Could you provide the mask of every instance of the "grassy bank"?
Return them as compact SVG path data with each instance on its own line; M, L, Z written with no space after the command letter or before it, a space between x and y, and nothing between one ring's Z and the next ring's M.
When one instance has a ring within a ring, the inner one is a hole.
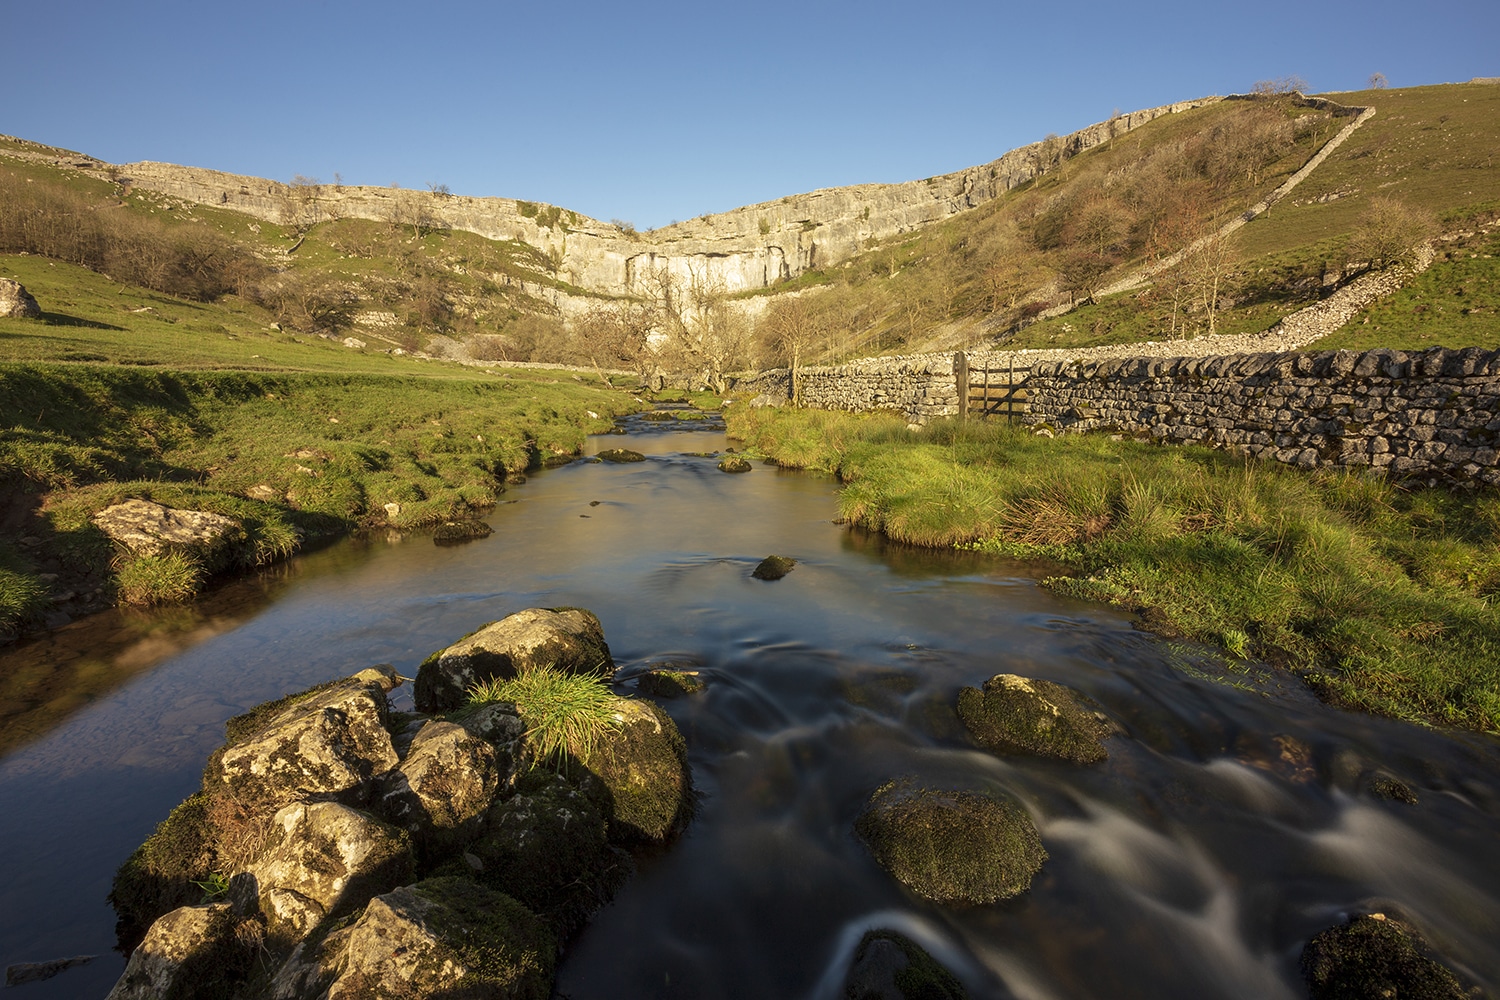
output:
M786 410L730 411L729 432L783 465L826 470L843 480L842 513L852 521L914 545L964 547L1060 563L1068 572L1044 582L1059 593L1115 604L1138 613L1153 630L1215 644L1234 657L1263 659L1295 670L1325 698L1344 706L1415 721L1500 733L1500 614L1489 605L1500 586L1500 498L1488 490L1463 495L1438 489L1410 489L1348 473L1311 474L1194 447L1164 447L1091 435L1048 439L1002 425L941 423L913 432L897 417Z
M142 600L193 593L208 568L122 561L89 519L93 513L128 496L234 516L246 527L246 538L228 562L250 567L284 557L312 537L333 535L365 522L414 528L495 504L507 476L578 453L587 433L605 430L612 416L637 408L630 396L562 372L453 373L448 377L292 372L176 371L126 366L0 363L0 480L6 487L7 518L0 534L0 630L13 629L45 610L52 594L70 591L95 604L111 602L123 593ZM43 572L57 575L48 587L38 582Z

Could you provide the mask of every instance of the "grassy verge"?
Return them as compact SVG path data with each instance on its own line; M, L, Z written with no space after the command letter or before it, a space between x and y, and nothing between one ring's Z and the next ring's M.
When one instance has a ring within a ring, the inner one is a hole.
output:
M1438 489L1411 489L1349 473L1310 474L1193 447L1167 447L1095 436L1044 439L1005 425L942 423L911 432L900 418L786 410L746 410L729 414L729 433L785 465L829 471L843 480L842 513L852 521L914 545L968 547L1062 564L1069 574L1044 581L1057 592L1127 607L1155 630L1219 645L1233 656L1266 660L1295 670L1325 698L1344 706L1414 721L1500 733L1500 615L1490 604L1500 587L1500 498L1488 490L1461 495Z
M37 583L40 572L57 573L56 589L144 603L192 595L210 568L122 561L89 519L98 509L131 497L236 517L245 526L245 539L227 559L230 565L257 566L285 557L311 537L333 535L365 522L413 528L494 504L507 476L577 454L587 434L607 429L611 417L639 407L629 396L568 375L552 378L548 372L464 373L445 378L294 372L175 371L86 364L0 364L0 476L10 489L4 533L30 542L0 564L0 628L10 629L38 612Z

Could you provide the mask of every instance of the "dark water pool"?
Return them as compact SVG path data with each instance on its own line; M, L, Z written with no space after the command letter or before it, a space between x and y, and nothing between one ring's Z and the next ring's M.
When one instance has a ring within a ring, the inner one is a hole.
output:
M570 998L835 997L849 950L867 926L899 926L947 962L978 996L1033 998L1270 998L1303 996L1295 961L1305 939L1356 907L1397 908L1483 987L1500 990L1500 745L1490 739L1442 734L1325 708L1292 683L1247 684L1208 654L1141 634L1108 609L1064 600L1038 588L1027 567L978 556L911 552L836 525L836 486L825 478L759 467L728 476L695 452L724 448L722 433L662 430L600 440L648 453L641 464L572 463L513 489L490 517L495 535L467 546L440 549L419 534L340 543L262 579L228 586L194 609L155 616L106 615L0 656L0 672L36 675L46 699L7 705L0 763L0 964L98 953L96 962L16 991L16 998L102 997L121 970L105 896L114 869L176 802L192 791L227 717L262 701L380 661L411 671L426 654L481 624L528 606L583 605L599 614L620 667L620 690L652 660L692 660L711 682L705 695L664 703L685 734L702 802L694 823L671 851L641 860L637 875L572 944L559 970L558 991ZM954 787L1008 789L1029 807L1051 857L1028 894L1000 905L954 910L909 895L875 866L852 834L852 821L875 786L900 774ZM1086 768L980 753L952 712L958 690L1002 671L1048 678L1089 692L1126 728L1103 765ZM1371 796L1366 785L1377 768L1409 783L1421 800L1408 806ZM774 584L750 579L751 568L770 552L798 558L796 570Z

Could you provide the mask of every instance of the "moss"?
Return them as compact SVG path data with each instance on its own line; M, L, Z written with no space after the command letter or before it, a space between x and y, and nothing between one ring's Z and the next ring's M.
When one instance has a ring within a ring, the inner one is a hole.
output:
M515 1000L544 1000L551 995L556 939L545 923L515 899L484 887L467 878L449 877L426 880L411 887L414 892L442 905L447 912L436 928L446 941L457 942L453 949L468 972L451 990L453 997L502 995Z
M1416 932L1399 921L1377 914L1356 916L1348 924L1323 931L1311 939L1303 950L1300 963L1312 1000L1374 1000L1395 996L1405 1000L1459 1000L1467 995L1452 973L1429 955L1426 943Z
M893 973L894 986L905 1000L968 1000L968 993L956 977L915 942L900 933L885 929L867 931L854 952L853 966L857 969L871 947L877 942L889 942L897 947L906 958L908 964ZM858 989L851 976L844 993L846 1000L878 1000L887 994Z
M626 449L605 449L597 453L597 457L605 462L618 463L625 463L640 462L645 460L645 456L641 453Z
M665 841L689 821L692 810L692 788L685 743L671 718L656 705L642 701L627 701L622 712L626 719L620 731L608 737L582 762L609 791L611 799L610 832L616 840Z
M201 902L205 892L197 883L209 879L216 862L215 832L208 816L209 797L200 791L178 805L143 844L135 850L116 872L108 898L117 915L116 935L122 951L133 949L156 919L176 908Z
M641 674L637 680L638 690L653 697L672 698L699 693L706 689L706 683L696 670L653 669Z
M751 471L752 467L749 461L737 455L730 455L723 458L717 463L717 467L720 471L728 473L745 473Z
M550 771L533 770L520 782L516 794L492 807L486 818L486 832L468 848L484 865L475 877L486 886L516 898L543 917L564 937L581 925L591 913L610 898L629 870L608 846L606 813L608 796L592 777L585 776L583 788Z
M775 581L784 578L795 566L798 561L792 558L778 555L770 555L760 562L752 573L752 577L759 580Z
M1377 797L1410 805L1418 803L1418 796L1405 782L1386 774L1377 774L1370 779L1368 786L1369 791Z
M1026 811L1010 796L965 791L920 789L905 782L891 782L877 790L854 827L878 863L915 893L942 902L990 903L1022 893L1048 856Z
M454 545L487 537L492 533L492 528L485 522L475 519L462 519L442 522L433 531L433 542L438 545Z
M1093 701L1069 688L1046 680L1022 678L1014 675L998 675L985 682L983 690L967 687L960 691L957 706L959 715L979 743L996 752L1058 758L1079 763L1094 763L1106 759L1108 754L1100 741L1114 730Z

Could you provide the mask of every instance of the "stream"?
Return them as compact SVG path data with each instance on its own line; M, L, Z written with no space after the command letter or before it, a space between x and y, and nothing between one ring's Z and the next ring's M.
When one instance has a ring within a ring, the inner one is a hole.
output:
M123 969L106 895L115 868L196 785L228 717L274 697L384 661L411 677L425 655L481 625L526 607L581 606L598 614L619 667L616 689L630 695L639 672L666 661L695 664L709 684L703 694L662 702L684 733L700 801L694 821L669 849L638 858L636 875L570 944L558 968L557 993L573 1000L677 997L834 999L859 935L871 926L902 929L950 967L978 998L1303 998L1297 960L1304 941L1356 909L1395 912L1410 920L1455 967L1493 994L1500 993L1500 741L1343 712L1319 703L1294 679L1234 667L1207 650L1143 634L1110 608L1061 598L1038 586L1039 568L976 554L911 550L837 524L837 485L826 477L762 466L730 476L701 454L729 446L721 429L629 422L630 435L596 438L589 451L625 446L649 456L629 465L580 460L513 486L487 518L495 534L464 546L437 547L421 532L342 541L253 579L226 584L193 607L153 613L109 612L0 652L0 675L27 670L48 691L45 704L0 706L0 965L97 954L95 961L17 990L17 1000L103 997ZM993 906L947 907L911 895L877 866L851 830L875 788L898 775L945 787L1008 790L1030 810L1050 857L1026 894ZM1123 727L1104 763L1087 767L980 751L953 710L959 689L1003 672L1046 678L1087 692ZM1376 772L1403 780L1419 797L1414 805L1378 798L1368 788ZM750 570L772 552L799 560L784 580L755 581ZM411 708L409 685L394 693L396 708Z

